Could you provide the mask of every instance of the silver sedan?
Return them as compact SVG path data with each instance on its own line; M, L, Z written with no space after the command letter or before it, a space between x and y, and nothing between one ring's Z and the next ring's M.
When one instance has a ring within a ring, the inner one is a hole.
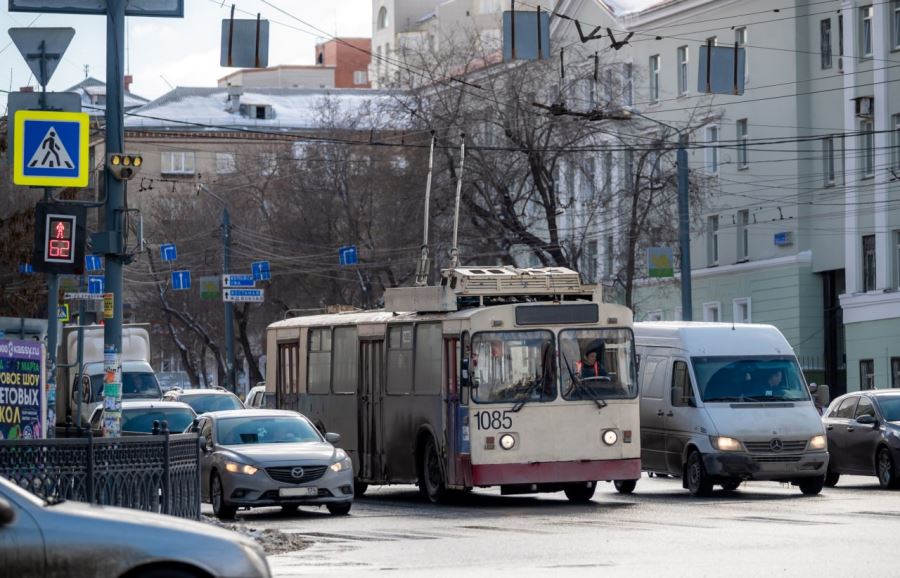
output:
M325 437L303 416L293 411L255 409L203 413L198 419L202 450L201 461L202 470L201 486L204 499L210 502L217 517L232 518L239 507L281 506L285 511L294 511L301 505L325 506L333 515L345 515L350 511L354 495L352 462L344 450L334 447L341 437L335 433L328 433Z
M43 577L60 576L104 578L202 578L213 576L224 578L267 578L271 576L264 553L255 542L239 534L204 524L159 514L73 502L50 505L0 477L0 574L7 576Z

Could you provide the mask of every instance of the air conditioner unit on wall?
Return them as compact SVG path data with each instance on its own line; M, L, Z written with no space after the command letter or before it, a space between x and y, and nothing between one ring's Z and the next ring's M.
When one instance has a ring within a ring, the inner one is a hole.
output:
M856 115L860 117L871 117L874 113L874 98L870 96L863 97L859 97L855 99L856 105Z

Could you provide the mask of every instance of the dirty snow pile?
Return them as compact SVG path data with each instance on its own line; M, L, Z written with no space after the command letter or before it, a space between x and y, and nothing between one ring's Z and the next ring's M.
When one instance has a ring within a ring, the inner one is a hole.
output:
M203 521L221 528L237 532L254 540L263 547L267 555L274 555L302 550L310 546L310 542L299 535L271 529L260 529L236 522L226 523L204 516Z

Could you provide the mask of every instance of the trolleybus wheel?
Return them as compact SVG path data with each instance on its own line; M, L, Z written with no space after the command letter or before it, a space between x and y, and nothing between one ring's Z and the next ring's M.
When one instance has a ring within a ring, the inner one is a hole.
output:
M429 437L424 447L422 463L422 468L419 485L420 489L432 503L438 503L444 500L447 494L439 456L436 445L433 438Z
M614 485L616 489L619 493L626 494L631 494L634 490L636 486L637 480L615 480Z
M699 451L695 450L689 455L686 467L687 486L691 494L696 497L707 497L711 495L713 488L713 481L707 473L703 461L702 456Z
M582 482L569 485L565 490L565 494L570 501L574 503L586 503L590 501L596 489L596 482Z

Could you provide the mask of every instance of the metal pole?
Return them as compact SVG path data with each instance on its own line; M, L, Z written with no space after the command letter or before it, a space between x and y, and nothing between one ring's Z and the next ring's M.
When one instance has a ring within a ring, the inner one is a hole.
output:
M457 268L459 261L458 238L458 227L461 198L462 183L464 171L465 149L465 133L461 134L461 149L460 164L456 190L455 209L454 215L453 232L451 255L450 269Z
M58 328L59 323L57 314L59 302L59 278L57 274L52 273L48 275L48 337L47 364L47 438L56 437L55 428L56 424L57 370ZM49 197L49 188L46 193Z
M105 364L112 364L115 369L113 375L121 376L122 327L123 319L123 274L124 262L122 234L120 222L125 207L124 182L114 178L108 167L104 172L104 180L107 197L105 215L106 245L105 291L113 294L113 316L104 323ZM105 113L106 131L106 152L124 152L124 82L125 10L126 0L107 0L107 13L106 109ZM107 435L120 436L121 420L120 411L111 411ZM121 382L118 388L111 389L114 398L118 399L117 407L121 400Z
M234 392L236 391L234 367L234 339L233 316L233 303L227 300L224 304L225 335L226 343L226 388ZM224 207L222 215L223 264L223 275L229 274L230 270L231 247L230 218L227 207Z
M83 363L84 333L84 322L86 316L85 307L85 301L79 300L77 339L77 371L76 376L77 390L73 385L73 391L79 391L78 396L71 396L75 399L76 405L76 431L79 438L81 435L81 421L82 417L81 406L84 400L82 385ZM81 286L86 286L86 279L83 274ZM92 383L88 392L92 391Z
M679 135L677 149L677 172L679 227L680 251L680 264L682 299L682 320L691 321L692 317L691 273L690 252L689 205L689 186L688 159L683 135Z

